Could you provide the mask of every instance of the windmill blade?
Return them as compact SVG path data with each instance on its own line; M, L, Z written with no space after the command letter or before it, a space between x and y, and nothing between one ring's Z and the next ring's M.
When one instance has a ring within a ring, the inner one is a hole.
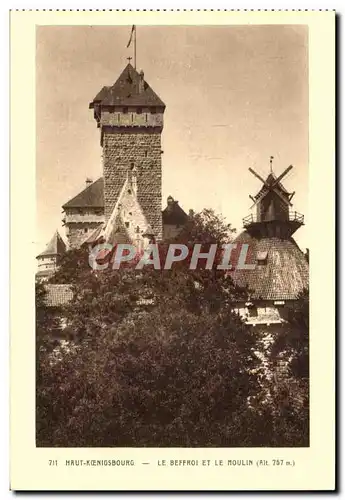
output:
M264 189L260 196L257 200L253 199L254 203L250 208L251 209L255 207L268 193L271 190L268 188L267 187L265 191Z
M265 180L251 168L249 168L249 171L256 177L266 186L267 186L267 184Z
M271 191L275 193L284 203L289 204L289 206L292 206L292 204L289 199L284 197L276 187L270 186L268 186L270 187L263 191L261 195L250 208L252 209L253 208Z
M291 201L294 195L295 195L295 191L291 193L289 199L289 201Z
M279 175L277 179L276 179L272 185L272 187L276 186L282 179L293 167L291 164L290 166L285 169L283 173Z

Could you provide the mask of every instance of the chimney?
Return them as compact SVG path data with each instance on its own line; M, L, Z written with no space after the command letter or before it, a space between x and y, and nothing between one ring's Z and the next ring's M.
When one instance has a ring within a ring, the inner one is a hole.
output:
M144 90L144 73L142 69L139 74L140 77L139 82L139 93L142 93Z
M86 186L87 187L93 183L93 180L90 178L86 178L85 182Z
M169 206L173 205L174 201L173 197L170 195L167 199L167 205Z

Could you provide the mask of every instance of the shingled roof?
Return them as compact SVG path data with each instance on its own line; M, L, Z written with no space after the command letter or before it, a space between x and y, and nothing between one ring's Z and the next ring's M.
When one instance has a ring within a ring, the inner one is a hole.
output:
M99 208L104 208L104 181L102 177L88 186L76 196L61 207L65 210L67 208L84 208L88 207Z
M49 284L45 286L46 294L45 298L45 302L47 306L54 307L59 307L67 304L72 301L73 295L72 286L68 284Z
M104 226L102 223L92 231L82 242L80 246L87 244L92 244L98 241L102 238L102 234L104 230Z
M170 225L181 225L185 224L188 218L187 214L185 213L183 209L179 206L178 201L175 201L172 196L169 196L167 200L167 206L162 212L162 220L163 224Z
M155 106L165 108L165 104L152 89L144 79L143 86L140 86L140 82L143 77L133 67L130 63L129 63L116 81L112 86L106 86L98 93L89 106L92 110L95 104L103 106Z
M39 254L36 258L52 255L62 255L64 254L66 250L66 246L58 231L56 231L43 252Z
M298 295L303 289L308 287L309 273L309 267L305 256L296 243L293 238L283 239L275 237L265 238L257 238L253 237L245 230L235 239L235 243L244 243L249 244L246 264L255 264L255 269L251 270L243 270L237 269L231 272L231 276L236 284L243 286L247 286L252 292L252 299L273 300L288 300L296 299Z

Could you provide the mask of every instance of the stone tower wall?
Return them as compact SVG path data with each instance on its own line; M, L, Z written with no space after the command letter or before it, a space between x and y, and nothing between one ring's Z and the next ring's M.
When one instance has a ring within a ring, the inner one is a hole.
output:
M66 208L63 221L65 225L68 244L69 248L78 248L93 231L100 225L104 223L104 213L103 208L99 207L100 208L83 207L85 208Z
M162 218L161 214L162 200L161 186L162 182L161 143L161 128L155 127L151 128L147 127L109 127L105 126L102 131L104 191L105 219L106 223L112 212L124 182L134 166L137 172L137 198L149 223L153 230L157 239L162 239Z
M70 249L75 248L79 248L86 238L91 235L94 230L101 224L97 222L93 222L83 223L77 222L75 223L71 223L67 226L66 224L66 235L68 243L68 246Z

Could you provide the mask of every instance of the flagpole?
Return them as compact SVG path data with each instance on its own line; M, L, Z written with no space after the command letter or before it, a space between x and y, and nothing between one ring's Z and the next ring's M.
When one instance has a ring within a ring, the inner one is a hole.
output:
M136 69L136 26L134 26L134 69Z

